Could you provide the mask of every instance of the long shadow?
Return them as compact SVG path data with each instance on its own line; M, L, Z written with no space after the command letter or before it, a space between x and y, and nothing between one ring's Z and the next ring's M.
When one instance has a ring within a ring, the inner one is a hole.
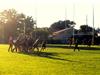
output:
M68 45L64 46L66 45L60 45L62 46L58 45L56 46L55 44L54 46L48 45L48 47L55 48L59 48L70 49L74 49L74 46L66 46ZM82 50L100 50L100 48L98 47L92 47L82 46L84 47L80 46L79 45L79 49Z
M57 60L65 61L72 62L76 62L81 63L83 62L77 61L66 59L62 59L64 58L57 57L59 53L54 53L48 52L50 53L46 52L41 52L39 53L19 53L21 54L25 54L31 56L35 56L47 58Z

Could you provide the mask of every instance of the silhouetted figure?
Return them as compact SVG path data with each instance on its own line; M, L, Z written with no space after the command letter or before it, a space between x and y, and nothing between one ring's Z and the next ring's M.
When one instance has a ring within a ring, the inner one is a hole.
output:
M79 52L80 50L78 46L79 42L77 38L75 42L74 52L77 48L78 50Z
M12 53L13 47L13 37L11 35L9 38L9 45L8 52L11 51Z
M46 49L46 41L45 39L42 43L41 47L41 51L42 50Z
M20 34L17 38L15 42L14 43L14 47L13 52L15 49L17 53L18 49L19 51L23 51L26 50L26 45L27 41L26 40L26 36L24 34Z
M90 38L87 42L88 47L92 46L91 45L91 40Z
M67 39L69 40L69 44L71 48L71 46L73 41L72 42L72 38Z
M38 46L40 42L38 41L40 41L38 37L38 40L37 38L33 45L33 50L36 48L38 51L39 53L39 49Z
M12 51L14 52L15 49L16 53L19 49L19 46L20 42L19 44L20 41L19 40L15 40L13 44L14 44L14 47Z
M27 39L26 43L28 52L30 52L33 46L34 42L34 41L31 35L29 35L31 34L27 35L26 39L27 37Z

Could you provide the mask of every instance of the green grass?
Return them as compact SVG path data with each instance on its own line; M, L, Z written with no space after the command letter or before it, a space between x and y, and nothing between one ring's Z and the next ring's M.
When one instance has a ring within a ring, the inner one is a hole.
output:
M64 46L64 49L62 44L61 47L57 48L58 47L52 47L46 48L48 49L44 51L39 55L33 54L29 54L15 53L7 52L8 46L9 45L0 45L0 75L100 75L100 52L99 48L100 48L99 46L94 46L99 50L81 50L79 53L78 51L74 52L73 49L69 48L65 48Z

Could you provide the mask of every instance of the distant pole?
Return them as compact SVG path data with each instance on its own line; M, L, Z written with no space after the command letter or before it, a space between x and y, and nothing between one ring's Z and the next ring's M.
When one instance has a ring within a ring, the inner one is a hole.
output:
M37 8L35 8L35 28L37 28Z
M67 18L67 8L65 6L65 30L67 28L66 24ZM65 38L67 42L67 37L65 37ZM67 35L67 30L66 33Z
M73 22L75 19L75 4L73 4Z
M86 25L88 25L88 15L86 15Z
M73 4L73 21L75 21L75 4ZM74 38L74 34L75 36L74 31L75 31L74 28L73 26L73 45L75 40Z
M93 7L93 26L92 37L92 43L94 46L94 5Z
M37 27L37 8L35 8L35 22L34 26L35 34L35 39L37 35L36 31Z
M66 29L66 25L67 15L67 8L65 8L65 27Z

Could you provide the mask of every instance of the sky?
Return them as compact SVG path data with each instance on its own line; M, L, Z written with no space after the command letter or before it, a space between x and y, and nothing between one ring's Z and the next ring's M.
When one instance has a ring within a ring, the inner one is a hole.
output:
M82 25L86 24L86 15L88 20L87 21L88 25L92 27L93 25L93 6L94 8L94 27L97 28L99 27L100 28L100 1L98 0L0 0L0 11L2 11L6 9L10 9L13 8L17 10L19 14L20 13L23 13L29 16L33 16L34 20L37 20L37 26L40 27L48 27L55 22L60 21L58 20L63 20L67 19L73 21L77 22L76 23L75 29L76 27L77 29Z

